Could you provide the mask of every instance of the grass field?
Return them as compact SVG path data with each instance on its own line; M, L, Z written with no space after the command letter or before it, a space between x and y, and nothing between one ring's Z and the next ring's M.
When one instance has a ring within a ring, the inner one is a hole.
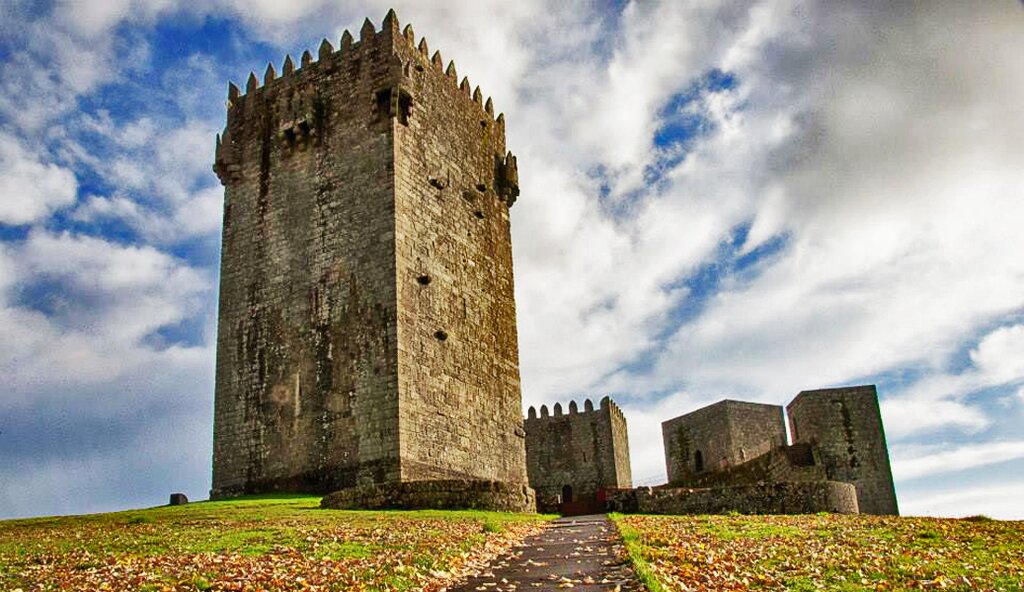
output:
M470 511L354 512L319 509L319 497L276 496L212 502L97 515L0 521L0 590L139 590L143 591L198 590L435 590L465 572L477 570L484 559L538 528L545 517Z
M1024 522L1003 522L979 518L958 520L946 519L827 515L796 516L614 516L638 571L653 592L683 590L704 591L775 590L810 591L913 590L928 589L958 591L995 590L1024 591Z

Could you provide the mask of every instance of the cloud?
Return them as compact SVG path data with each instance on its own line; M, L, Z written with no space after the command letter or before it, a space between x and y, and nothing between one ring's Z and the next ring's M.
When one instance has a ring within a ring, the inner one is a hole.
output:
M13 264L18 285L8 285L0 310L0 370L5 377L7 395L0 403L0 408L10 411L75 396L66 388L87 389L132 375L142 382L145 372L156 371L150 378L157 385L184 366L196 367L196 355L210 353L207 348L172 347L157 351L145 342L161 328L173 326L203 311L201 304L212 291L208 276L153 248L120 246L101 239L33 230L22 244L5 248L8 265ZM96 399L80 400L74 405L87 405L93 413L119 409L137 392L113 390Z
M17 139L0 132L0 218L0 223L15 225L29 224L48 217L53 211L74 203L77 195L77 181L73 172L54 164L45 162L25 149Z
M785 248L771 260L761 262L753 275L722 278L721 290L706 302L700 315L677 330L665 345L652 374L628 377L633 384L657 386L678 382L781 398L806 387L838 383L908 365L938 367L980 326L1021 309L1024 265L1007 245L1017 243L1016 230L1024 221L1023 187L1017 170L1024 148L1010 140L1024 132L1006 97L1024 98L1020 67L1002 52L1017 34L1002 22L1013 19L1016 7L989 6L990 12L962 11L945 4L927 15L897 10L892 13L854 4L833 9L807 2L800 5L801 19L776 19L776 28L737 36L730 57L743 100L731 108L732 118L703 143L709 146L728 134L736 134L735 145L754 148L705 162L712 172L737 171L726 180L747 195L765 194L764 200L722 200L712 179L712 211L721 216L734 206L741 210L724 221L752 221L744 249L746 253L774 238L785 237ZM945 34L950 30L974 48L967 57ZM775 144L762 141L772 128L783 131ZM684 174L696 159L684 162L677 171ZM980 88L999 88L999 93L978 93ZM921 48L928 48L928 60L920 59ZM731 229L715 228L718 238Z
M985 389L1004 388L1024 381L1024 367L1021 363L1019 353L1024 345L1024 325L1010 325L996 328L982 337L968 355L972 364L957 372L933 372L909 385L905 390L894 394L881 404L888 432L897 438L945 427L956 427L973 434L991 425L994 421L974 403L968 402L968 397Z
M898 448L893 451L892 467L894 479L903 481L1001 463L1008 461L1024 458L1024 441L1002 441L1000 442L972 443L951 449L940 445L930 445L921 450L915 450L916 447Z
M211 275L153 248L120 245L100 238L35 229L21 242L0 243L0 373L4 378L4 397L0 399L0 454L6 461L0 469L0 517L110 510L130 505L163 503L170 490L186 489L193 497L203 497L208 484L213 371ZM195 320L201 322L199 346L161 339L159 331Z
M963 517L983 515L998 519L1020 519L1019 499L1024 498L1024 482L1013 480L1004 482L967 486L960 485L931 492L914 499L900 502L900 508L903 515L913 516L917 515L947 517Z
M979 374L984 377L983 382L989 384L996 384L1014 381L1024 380L1024 356L1020 356L1024 348L1024 325L1013 325L999 328L985 336L978 345L971 353L970 357L977 369Z

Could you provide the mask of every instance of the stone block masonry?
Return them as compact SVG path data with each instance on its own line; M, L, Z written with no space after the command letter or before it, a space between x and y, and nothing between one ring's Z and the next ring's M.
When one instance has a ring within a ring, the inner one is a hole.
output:
M725 489L786 484L789 489L783 488L786 507L798 507L791 496L804 492L833 492L814 498L820 501L832 499L838 490L832 484L849 484L855 493L857 511L870 514L899 515L875 386L867 385L800 392L787 407L793 444L788 447L782 407L726 400L664 422L662 426L670 490L688 493L693 488L707 492L722 490L722 494L735 497L738 491L749 491L755 498L744 511L761 511L775 503L757 501L776 499L750 489ZM687 502L658 501L659 507L709 507L700 499L713 493L686 494ZM668 492L655 497L667 499ZM814 483L820 483L823 489L815 489Z
M794 442L810 444L815 451L829 479L853 484L856 488L860 511L868 514L898 515L898 507L875 385L802 391L787 407Z
M758 457L773 448L785 444L786 438L782 406L728 400L724 400L688 414L663 422L662 427L669 483L683 482L703 473L720 471Z
M536 408L530 407L525 423L527 463L530 486L536 491L540 511L585 513L604 510L599 495L604 489L632 487L626 420L618 406L605 396L596 410L589 399L585 401L583 411L579 410L575 401L569 402L568 413L564 414L560 403L554 405L553 415L549 414L547 406L541 406L539 417Z
M519 377L509 218L518 190L517 159L505 150L504 117L464 78L459 83L453 62L445 68L439 51L430 55L425 38L416 44L411 25L402 30L392 10L378 32L368 19L356 39L346 30L337 49L324 39L315 57L307 50L297 63L286 57L280 75L269 65L262 84L251 74L244 93L229 84L228 122L217 142L215 170L225 187L214 433L213 498L270 491L327 492L343 488L423 481L502 483L519 493L527 482Z

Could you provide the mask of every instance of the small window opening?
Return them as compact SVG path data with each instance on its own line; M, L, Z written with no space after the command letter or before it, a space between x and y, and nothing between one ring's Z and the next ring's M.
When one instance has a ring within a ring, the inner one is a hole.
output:
M417 277L417 282L421 285L429 285L433 279L428 275L424 274Z
M377 118L380 120L390 117L396 117L401 124L407 126L411 112L412 104L412 97L406 90L398 89L397 96L393 89L388 88L377 91L376 98Z
M704 471L704 461L702 453L699 449L694 453L695 472L699 473Z
M487 125L487 121L485 120L481 120L480 123L481 127L485 129L486 129Z
M403 90L399 91L397 110L396 115L400 124L407 126L411 112L412 102L412 98L410 94Z
M422 64L418 63L415 65L415 69L419 72L423 72L424 71L424 67Z
M392 89L388 88L377 92L376 97L376 102L377 116L378 120L384 119L390 116L391 112L391 101Z
M562 489L562 503L572 503L573 499L573 493L571 485L564 485Z
M440 341L444 341L448 338L448 334L444 331L443 330L439 330L434 333L435 338L439 340Z
M483 213L479 210L475 210L474 212L474 216L479 219L483 219L484 217Z
M487 185L482 183L478 183L477 185L476 183L476 189L482 193L487 191Z

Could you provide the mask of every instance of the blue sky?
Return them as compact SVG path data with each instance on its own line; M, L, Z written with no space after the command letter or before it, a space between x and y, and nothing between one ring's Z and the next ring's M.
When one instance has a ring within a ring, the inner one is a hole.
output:
M524 405L612 396L627 414L635 480L655 484L665 477L659 422L727 397L785 404L800 390L869 382L878 384L901 509L905 514L1023 516L1024 482L1024 187L1024 117L1023 8L1016 2L841 3L802 1L547 2L539 0L454 2L395 2L398 15L491 96L507 118L509 148L518 155L523 192L512 213ZM211 170L214 135L223 127L227 82L244 78L358 27L367 15L378 26L390 4L346 1L0 0L0 398L0 518L160 505L173 490L201 500L209 489L217 276L222 190Z

